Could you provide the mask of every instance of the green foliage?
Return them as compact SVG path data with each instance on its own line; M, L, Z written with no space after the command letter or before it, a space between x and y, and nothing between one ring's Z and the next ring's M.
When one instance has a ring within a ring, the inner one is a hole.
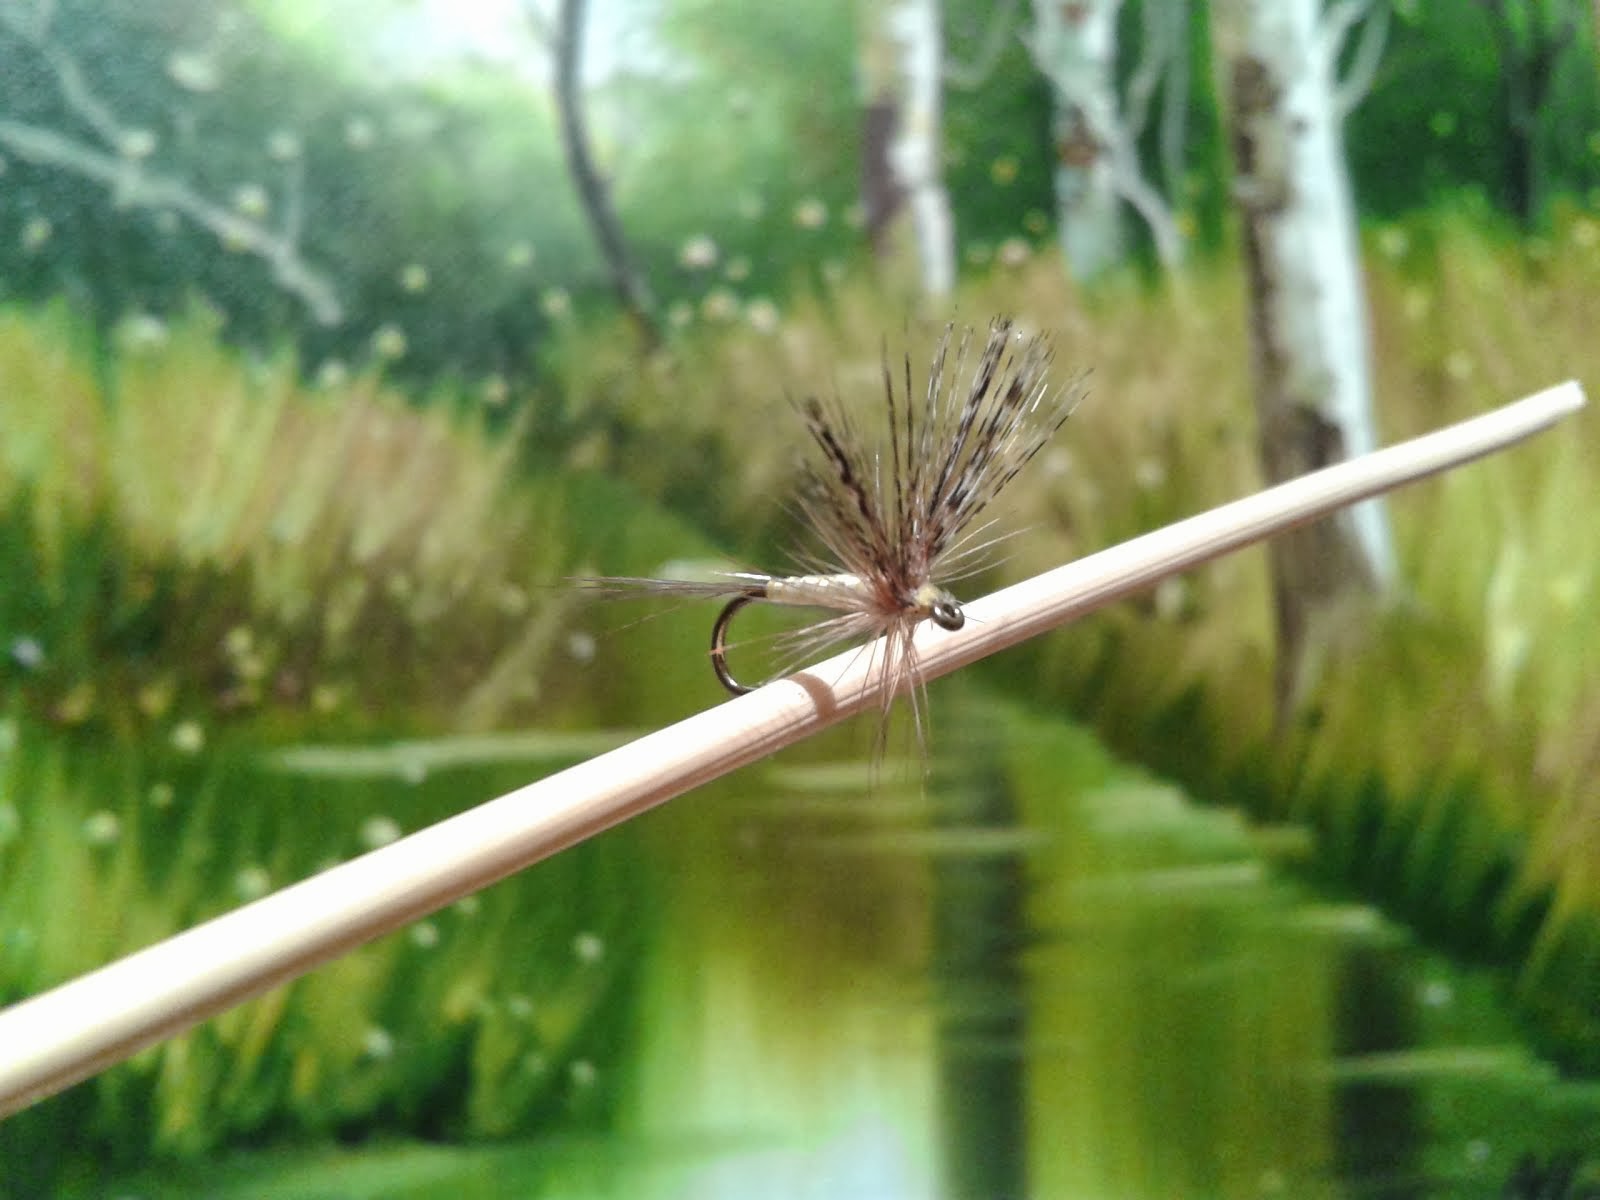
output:
M529 764L560 763L593 748L556 735L393 752L400 767L350 748L261 759L265 748L297 736L486 729L578 687L554 668L565 600L547 588L568 555L563 505L595 493L583 481L537 488L517 482L517 436L441 403L419 412L366 376L317 392L302 388L292 361L248 362L220 344L210 323L195 318L124 354L109 397L94 383L78 327L57 312L43 317L0 311L0 369L9 389L0 413L0 662L0 998L26 997L211 916L526 780ZM188 1158L241 1138L351 1136L398 1123L432 1137L488 1138L531 1127L597 1130L612 1119L627 1066L622 1039L649 881L626 834L578 851L172 1041L0 1127L0 1195L87 1189L150 1157ZM567 704L567 721L584 722L581 703Z
M1002 50L983 79L972 86L950 86L944 94L945 181L957 210L961 245L969 262L1007 239L1022 236L1041 240L1052 225L1054 155L1048 151L1052 143L1048 86L1033 68L1028 51L1017 36L1026 18L1019 6L1008 10L1012 24ZM955 4L944 10L946 52L953 65L978 65L998 9L991 4Z
M1593 523L1572 518L1594 506L1597 471L1587 413L1554 437L1457 472L1390 501L1412 594L1362 639L1330 644L1313 700L1292 729L1274 730L1268 713L1264 579L1249 560L1216 564L1157 597L1149 612L1106 613L1049 645L1039 664L1040 685L1061 690L1112 744L1208 794L1245 799L1266 819L1293 818L1321 830L1324 877L1359 889L1454 951L1518 968L1541 1006L1562 995L1563 1022L1543 1025L1548 1050L1573 1062L1591 1063L1592 1031L1600 1025L1588 976L1565 946L1590 939L1577 915L1594 905L1589 774L1600 650L1588 612L1600 548ZM1379 232L1370 281L1379 347L1377 385L1388 438L1423 431L1565 377L1594 378L1593 304L1600 263L1600 229L1591 215L1570 215L1530 248L1487 240L1463 218L1445 214ZM1157 461L1180 464L1203 451L1211 465L1205 475L1162 474L1164 501L1188 510L1220 498L1211 484L1240 464L1227 433L1243 415L1194 411L1195 397L1239 395L1238 384L1208 370L1206 343L1239 344L1228 317L1167 321L1159 331L1124 309L1115 330L1102 329L1096 356L1120 382L1113 416L1081 423L1085 463L1115 463L1122 478L1098 477L1094 506L1068 500L1071 527L1085 530L1138 509L1140 460L1169 433L1174 396L1185 397L1183 448ZM1122 362L1123 347L1157 342L1166 348L1159 364ZM1148 396L1144 381L1180 364L1184 375ZM1223 438L1211 452L1199 449L1208 429ZM1121 431L1133 444L1109 448Z
M816 284L829 261L837 267L859 250L858 167L860 155L859 94L854 61L855 26L852 5L842 1L765 9L755 21L746 10L719 0L692 0L658 8L653 15L673 70L627 77L594 99L635 135L617 182L616 197L623 222L670 321L685 324L697 310L714 322L737 318L747 300L785 295L794 285Z
M1322 835L1317 874L1336 886L1357 888L1455 952L1525 971L1530 992L1569 997L1562 1023L1543 1026L1551 1053L1586 1062L1588 1034L1600 1021L1570 938L1588 939L1578 915L1595 907L1587 782L1600 666L1588 598L1600 552L1593 523L1571 518L1600 504L1588 414L1548 438L1398 495L1391 502L1411 597L1328 645L1313 699L1293 728L1273 726L1270 604L1264 558L1259 552L1222 561L1000 663L975 668L998 689L1067 702L1124 755L1156 766L1201 795L1247 806L1263 820L1305 822ZM1059 440L1006 499L1029 536L1011 545L1003 576L1023 575L1246 493L1258 485L1252 422L1238 356L1245 339L1241 289L1224 274L1199 271L1176 297L1110 288L1088 301L1067 291L1053 266L996 272L963 294L964 312L1012 311L1054 333L1063 374L1091 362L1090 395ZM1591 214L1566 213L1548 238L1526 244L1486 237L1467 215L1444 211L1375 232L1370 285L1378 347L1377 387L1387 440L1425 431L1565 377L1595 378L1593 295L1600 295L1600 228ZM604 336L570 351L569 402L603 408L646 436L614 442L606 466L696 521L715 508L722 541L764 566L787 546L765 498L781 492L784 456L771 450L770 397L787 381L833 380L846 396L871 396L878 386L882 299L874 292L847 285L814 312L802 308L776 342L748 332L685 339L643 374ZM685 496L678 454L703 455L700 495ZM902 338L916 363L929 330L913 328Z
M1548 198L1585 193L1600 181L1600 82L1595 73L1595 32L1587 6L1572 0L1511 0L1503 5L1427 3L1400 6L1373 90L1352 113L1344 139L1362 211L1374 217L1394 218L1436 202L1452 203L1459 192L1480 197L1500 213L1516 216L1530 153L1539 217ZM1514 77L1529 70L1551 89L1526 128L1510 110ZM1563 16L1577 23L1553 60L1540 66L1534 59L1545 50L1540 29L1553 34Z
M101 389L78 326L61 316L0 312L0 557L6 723L0 727L0 978L8 998L27 993L526 777L525 761L575 755L561 730L662 720L715 695L702 660L704 613L641 620L538 589L575 566L623 574L721 550L775 565L790 533L779 504L794 452L780 397L787 386L875 397L884 329L919 361L936 330L905 326L874 290L852 282L801 306L780 335L692 329L643 366L610 326L574 322L559 342L561 378L509 432L449 396L417 411L367 376L306 390L291 360L241 361L197 318L127 348ZM1589 972L1595 940L1589 776L1600 664L1591 621L1595 546L1593 445L1568 429L1393 500L1412 596L1363 642L1333 647L1304 720L1281 731L1271 723L1269 603L1260 556L1234 558L974 672L988 691L953 727L978 729L1015 704L1080 711L1106 742L1211 800L1315 831L1310 872L1326 885L1369 895L1442 946L1519 970L1520 1009L1552 1054L1581 1065L1600 1041ZM672 948L701 936L791 997L779 1021L819 1020L818 987L849 993L865 963L911 971L922 917L909 836L869 805L808 800L766 819L777 774L748 787L752 806L647 825L640 845L604 840L246 1008L4 1126L8 1161L87 1170L72 1148L85 1129L114 1164L193 1154L227 1142L405 1128L440 1137L487 1138L558 1126L590 1134L617 1128L624 1096L682 1104L684 1043L667 1039L636 1063L629 976L657 934L636 917L665 877ZM1056 334L1061 378L1092 362L1091 397L1007 501L1029 532L994 576L1023 575L1251 489L1255 478L1236 281L1201 271L1180 299L1113 285L1089 301L1039 264L995 273L963 295L965 312L1013 311ZM1593 216L1572 213L1531 246L1485 238L1466 216L1443 214L1376 233L1371 274L1389 436L1424 430L1566 374L1592 376L1600 238ZM1019 744L962 755L969 769L990 763L1031 806L1025 829L1059 833L1051 803L1106 786L1072 811L1127 835L1090 865L1127 868L1136 893L1249 843L1231 819L1190 819L1163 788L1102 774L1082 747L1043 751L1043 732L1009 714ZM489 727L541 721L532 743L409 748L303 747L263 760L261 750L294 738ZM1148 946L1158 930L1117 901L1102 919L1118 944ZM1197 952L1224 944L1217 913L1196 909L1181 930ZM887 864L817 852L857 837L898 848ZM658 965L640 1004L673 999L680 959ZM1175 1111L1156 1095L1114 1116L1159 1128ZM1246 1048L1222 1040L1193 1061L1214 1076ZM1082 867L1068 836L1048 861L1070 881ZM1315 1150L1323 1117L1312 1112L1296 1146ZM1124 1051L1106 1041L1094 1060L1113 1075ZM940 853L975 853L981 842L947 836ZM772 919L784 937L753 939L755 916ZM1107 1147L1108 1175L1138 1173ZM936 746L952 732L936 694ZM1323 1018L1305 995L1306 1038ZM755 890L730 904L730 877ZM707 868L731 844L739 861Z
M902 304L848 276L858 140L849 6L784 6L747 21L713 0L672 6L664 27L684 73L617 75L591 97L626 226L680 327L647 363L605 314L605 286L557 154L547 102L506 77L463 69L425 85L380 78L310 39L280 38L234 6L62 3L56 32L124 126L157 135L149 163L226 206L263 187L273 223L303 178L304 256L333 280L350 321L323 329L257 259L172 215L114 206L110 193L8 154L0 259L8 299L65 296L72 309L0 311L0 999L27 994L460 807L590 748L571 732L662 721L717 696L703 664L704 614L582 609L549 584L571 571L654 572L669 558L724 556L776 566L793 536L780 504L795 447L780 397L814 388L874 396L883 337L920 360L934 330L908 327ZM1228 560L974 672L984 687L936 719L936 746L1000 726L1000 746L960 742L963 768L997 777L1028 809L1016 826L927 836L915 803L860 804L860 771L802 767L741 782L752 800L592 844L216 1021L0 1127L1 1192L97 1194L113 1170L239 1144L392 1132L465 1140L565 1131L578 1141L478 1154L370 1147L359 1177L257 1159L194 1194L304 1194L506 1185L574 1192L617 1169L615 1130L668 1113L673 1150L707 1153L683 1128L760 1122L699 1094L700 1000L720 1000L717 1045L735 1040L757 980L783 995L767 1019L825 1109L827 1075L859 1067L831 1031L925 968L927 856L968 861L1030 833L1032 927L1073 934L1031 954L1028 1002L1041 1014L1035 1120L1059 1119L1086 1152L1040 1168L1159 1189L1178 1178L1107 1126L1219 1145L1243 1127L1313 1163L1332 1119L1318 1093L1232 1092L1236 1125L1186 1101L1273 1042L1272 1065L1313 1061L1329 1021L1324 948L1212 970L1270 900L1248 833L1228 815L1198 815L1033 713L1071 707L1111 746L1219 804L1314 831L1307 875L1376 900L1439 946L1515 970L1520 1010L1544 1048L1570 1065L1600 1062L1592 764L1599 721L1594 459L1593 419L1393 501L1412 596L1359 643L1331 647L1310 706L1291 729L1272 726L1267 578L1259 554ZM1415 6L1348 140L1367 211L1389 214L1442 194L1458 205L1375 230L1372 276L1381 401L1390 437L1430 428L1568 374L1594 381L1600 225L1559 204L1547 235L1527 244L1483 234L1506 144L1480 6ZM1117 280L1086 298L1037 261L970 278L960 304L967 321L1010 310L1057 335L1061 377L1092 364L1092 397L1007 501L1028 535L973 589L1061 561L1252 489L1256 473L1237 281L1204 268L1168 297ZM1048 99L1013 41L986 87L948 97L949 180L967 247L1048 233ZM1195 1039L1178 1094L1082 1085L1140 1070L1138 1031L1164 1036L1192 1012L1153 986L1133 1018L1103 1021L1155 948L1186 991L1244 1019ZM1575 48L1553 92L1544 164L1558 191L1593 183L1595 99ZM46 63L1 32L0 115L94 140ZM1195 69L1188 205L1209 230L1222 189L1204 69ZM488 730L539 721L532 734L371 747L329 740ZM1259 1181L1266 1148L1206 1177L1220 1192ZM1082 964L1116 966L1064 1001L1049 986ZM1180 921L1141 900L1167 886L1195 889ZM424 399L401 396L388 381L452 380ZM1099 1014L1085 1057L1051 1056ZM758 295L784 299L788 320L754 320ZM711 264L685 263L687 239L714 238ZM954 4L950 30L975 29L978 5ZM925 1012L908 1004L889 1019L921 1034ZM512 409L537 357L543 382Z
M306 6L95 3L15 4L22 25L51 12L42 44L0 22L0 119L97 157L105 173L160 185L145 193L8 147L3 157L8 202L0 214L0 301L70 296L109 354L111 333L173 318L198 300L218 311L230 343L258 348L293 339L306 371L348 372L372 361L413 387L466 379L496 395L543 367L552 332L571 318L609 311L611 288L565 168L549 95L530 83L545 52L527 29L510 24L493 61L437 59L425 74L376 50L401 6L373 3L352 14ZM863 249L858 204L862 121L855 8L842 1L750 11L726 0L639 0L589 30L592 60L613 68L585 91L586 114L624 229L669 324L776 323L777 310L842 277ZM1504 29L1483 5L1402 4L1374 90L1354 113L1346 141L1363 212L1389 219L1438 198L1477 193L1489 210L1518 212L1520 191L1532 186L1537 206L1591 189L1600 175L1592 28L1581 4L1518 0ZM973 271L1049 244L1053 220L1051 98L1021 41L1031 16L1017 4L992 67L976 86L945 89L944 162L962 260ZM1162 181L1195 245L1220 244L1227 183L1203 6L1190 6L1186 78L1161 84L1182 91L1184 138L1164 150L1152 119L1139 146L1149 174ZM1530 131L1511 119L1508 58L1526 66L1539 51L1536 13L1570 10L1579 22L1550 67L1551 90ZM953 64L972 65L1000 8L962 1L945 7L946 44ZM1123 5L1119 72L1130 77L1141 63L1149 6ZM209 229L194 203L283 239L284 257ZM341 311L334 322L287 280L295 267L314 274Z
M628 994L648 925L640 920L645 888L629 838L608 838L425 920L144 1053L93 1081L0 1126L0 1194L49 1194L75 1177L107 1179L151 1159L187 1159L245 1139L359 1136L396 1124L434 1137L493 1138L527 1128L596 1130L611 1120L627 1068ZM195 753L142 738L71 738L22 721L6 724L0 759L0 996L14 1001L449 814L465 794L488 795L521 782L527 769L513 762L430 773L398 787L394 780L284 771L224 748Z
M101 5L70 2L17 8L51 12L38 45L0 24L0 51L15 68L0 76L0 115L73 147L73 154L126 162L130 177L143 181L132 203L111 184L19 152L6 157L9 203L0 215L0 256L7 299L71 295L104 341L120 322L173 318L197 299L220 311L230 340L259 348L293 335L309 367L381 361L393 372L424 383L452 371L499 377L527 372L549 308L559 309L595 262L566 177L549 110L508 77L460 77L435 88L357 72L331 48L272 34L244 5ZM338 312L323 311L287 280L296 272L213 227L222 219L244 220L280 242L286 260L316 277Z
M537 653L555 634L539 592L567 554L556 528L540 524L527 499L506 506L517 464L515 440L491 433L487 420L436 405L420 413L366 375L321 393L301 387L292 359L248 363L221 347L207 322L192 319L125 357L110 400L70 352L71 326L58 314L43 320L0 311L0 366L9 382L8 402L0 411L0 558L12 583L0 596L0 637L8 650L3 683L24 697L30 714L68 726L169 730L193 721L208 731L245 721L284 731L315 724L321 731L421 720L450 689L463 688L475 721L520 703L515 694L494 699L471 692L512 646Z

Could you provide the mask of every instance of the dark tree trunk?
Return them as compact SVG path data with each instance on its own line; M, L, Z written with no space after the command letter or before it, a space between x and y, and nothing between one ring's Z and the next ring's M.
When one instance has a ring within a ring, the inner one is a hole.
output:
M654 305L647 286L630 255L620 223L610 201L609 194L590 153L581 100L581 44L586 18L586 0L562 0L557 27L555 54L555 97L565 155L585 212L594 229L621 305L636 325L648 347L659 343L659 332L652 314Z
M873 98L866 107L863 120L862 159L862 196L868 242L875 258L884 260L890 253L890 230L903 205L905 197L890 162L890 152L899 127L898 110L891 100Z
M1507 142L1503 166L1502 193L1506 206L1524 227L1532 226L1540 215L1543 165L1540 144L1549 94L1562 57L1578 31L1577 0L1563 5L1524 0L1524 30L1520 37L1508 6L1514 0L1485 0L1501 64L1500 98Z

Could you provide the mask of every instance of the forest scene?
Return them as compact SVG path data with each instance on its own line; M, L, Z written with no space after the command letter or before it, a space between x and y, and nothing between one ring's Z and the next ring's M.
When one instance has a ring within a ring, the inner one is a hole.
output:
M1071 412L994 506L996 548L951 588L963 602L1266 487L1570 381L1600 387L1600 5L1576 0L369 0L0 0L0 1010L727 699L707 652L715 604L593 595L574 580L796 568L806 399L876 413L888 384L919 395L941 336L1006 318L1052 347L1048 384ZM774 1197L891 1200L1600 1196L1600 421L1586 409L1533 440L1188 572L939 680L885 725L869 713L712 782L94 1071L0 1119L0 1198ZM739 677L783 674L776 615L740 615Z

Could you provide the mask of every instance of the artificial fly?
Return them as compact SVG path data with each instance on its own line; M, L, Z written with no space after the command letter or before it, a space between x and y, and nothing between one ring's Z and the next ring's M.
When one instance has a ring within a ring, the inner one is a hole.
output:
M961 603L943 586L983 568L985 552L999 539L982 537L994 522L973 526L977 517L1043 447L1071 414L1082 394L1081 378L1066 388L1054 387L1047 376L1053 353L1044 336L1022 336L1008 317L993 320L981 350L971 358L974 331L947 326L935 350L921 404L916 401L909 354L899 389L884 354L885 427L872 443L864 443L843 403L808 397L797 405L815 451L804 463L795 508L819 548L795 555L796 572L785 576L733 571L706 582L634 577L603 577L576 581L614 595L642 593L727 601L713 625L710 655L716 678L733 695L754 690L734 676L727 662L731 621L747 604L764 603L829 610L839 614L790 635L795 652L808 655L839 642L877 638L867 649L886 677L884 712L903 691L910 695L919 743L923 736L918 693L923 689L912 636L925 619L953 632L966 622Z

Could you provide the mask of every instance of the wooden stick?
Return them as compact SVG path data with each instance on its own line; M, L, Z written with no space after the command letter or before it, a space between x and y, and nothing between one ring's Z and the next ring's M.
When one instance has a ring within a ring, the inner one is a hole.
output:
M689 790L880 702L868 655L852 651L494 800L230 912L0 1012L0 1116L17 1111L208 1017ZM1045 573L966 606L966 628L950 634L925 621L915 643L925 677L937 677L1186 569L1356 501L1478 458L1533 435L1583 406L1583 392L1569 381L1482 416L1269 489Z

